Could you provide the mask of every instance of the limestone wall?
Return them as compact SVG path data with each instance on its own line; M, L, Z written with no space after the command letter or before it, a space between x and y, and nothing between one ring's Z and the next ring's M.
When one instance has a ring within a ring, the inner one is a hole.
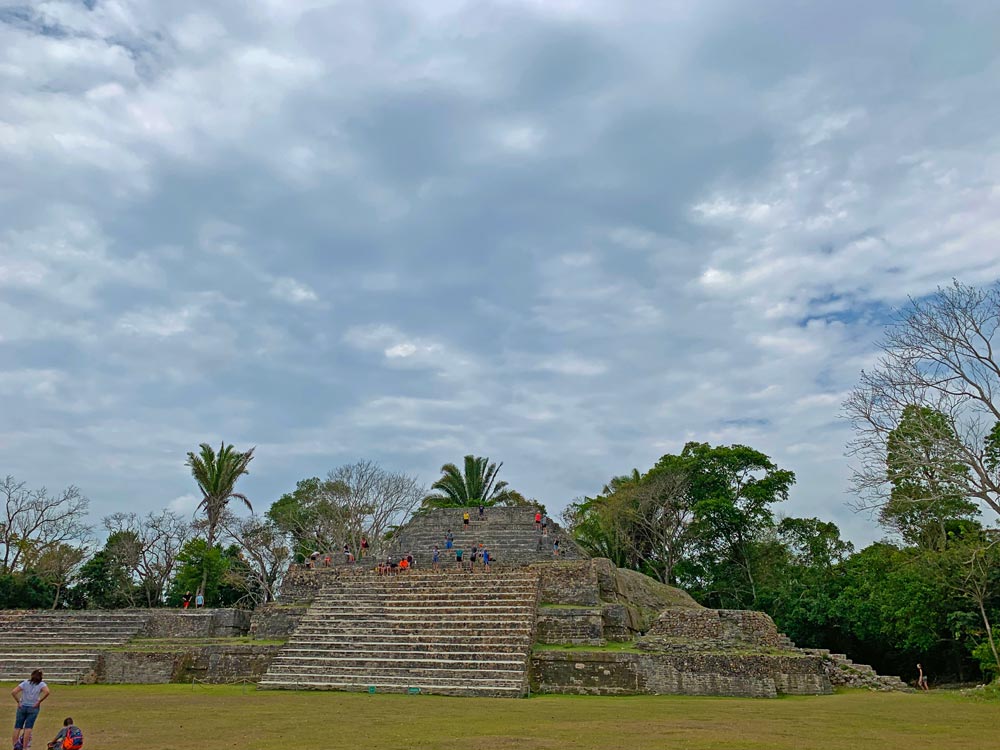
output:
M320 567L313 569L300 565L292 565L283 578L277 602L283 604L307 603L312 601L323 586L345 578L352 578L369 572L370 568L369 561L348 565L343 565L328 567Z
M554 614L543 607L539 611L541 632L545 634L545 643L600 643L604 641L630 641L653 626L657 616L665 607L690 608L694 611L703 611L686 592L657 582L642 574L618 569L606 558L537 565L540 575L540 603L583 608ZM593 607L599 607L601 633L596 637L579 635L591 631L594 621ZM556 640L560 632L571 634L563 641ZM575 617L580 619L576 624L567 621Z
M647 642L653 642L657 639L683 639L704 644L715 642L721 644L746 644L768 648L779 648L781 644L780 636L772 619L764 613L751 611L677 608L667 608L660 613L648 633Z
M150 609L150 617L144 629L138 634L143 637L156 638L197 638L236 637L246 635L250 630L251 613L245 609L186 609Z
M545 644L572 644L603 645L605 641L601 609L597 607L543 607L538 608L536 627L536 641Z
M566 562L537 565L540 575L540 601L544 603L564 605L595 606L601 601L596 571L590 561Z
M532 656L530 679L532 691L602 695L643 694L671 694L758 697L774 697L779 694L826 694L832 690L817 657L801 656L691 654L679 655L662 653L539 651Z
M174 682L189 682L194 679L217 683L233 682L243 679L254 682L260 679L280 646L274 645L219 645L186 648L182 650L150 652L142 651L106 651L101 654L98 670L98 681L107 684L131 683L136 684L158 684Z
M290 637L307 611L308 605L271 604L254 611L251 619L250 634L253 638L262 640L273 639L286 639Z

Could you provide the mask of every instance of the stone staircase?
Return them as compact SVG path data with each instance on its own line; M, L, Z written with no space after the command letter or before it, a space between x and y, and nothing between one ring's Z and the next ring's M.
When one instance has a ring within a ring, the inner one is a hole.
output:
M913 688L909 686L898 676L880 675L870 665L854 663L846 654L831 653L828 649L808 649L800 649L808 654L820 656L824 659L824 667L832 685L842 687L866 688L870 690L884 692L896 691L901 692L913 692Z
M785 633L779 633L779 647L789 650L796 650L809 655L822 657L824 669L832 685L836 687L855 687L884 692L894 691L913 692L913 688L909 687L899 676L879 675L871 665L854 663L846 654L832 653L829 649L807 648L799 648Z
M394 557L412 553L419 567L430 567L433 549L436 544L441 552L442 567L455 561L454 552L445 549L445 537L448 530L453 531L455 547L463 548L467 559L473 544L483 544L489 551L492 559L505 568L563 559L583 559L588 557L564 530L550 520L547 535L543 535L534 523L534 510L526 508L491 507L486 509L484 517L480 520L477 508L451 508L420 511L398 531L390 550ZM467 510L470 515L470 525L463 525L463 514ZM555 540L559 540L559 554L557 559L552 545Z
M539 586L537 572L521 569L484 573L413 571L390 577L361 576L332 582L321 591L259 684L260 688L282 689L375 690L381 692L415 692L470 696L519 697L526 693L528 661L532 647Z
M24 679L35 669L43 670L45 681L55 684L90 682L94 680L101 649L123 645L147 625L151 614L143 610L91 611L6 610L0 612L0 681L19 681Z

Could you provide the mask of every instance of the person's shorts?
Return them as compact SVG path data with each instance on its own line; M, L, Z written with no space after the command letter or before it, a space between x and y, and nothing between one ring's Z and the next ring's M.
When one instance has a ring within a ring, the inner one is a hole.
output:
M15 725L15 729L33 729L36 720L39 713L39 708L35 707L31 707L19 706L16 713Z

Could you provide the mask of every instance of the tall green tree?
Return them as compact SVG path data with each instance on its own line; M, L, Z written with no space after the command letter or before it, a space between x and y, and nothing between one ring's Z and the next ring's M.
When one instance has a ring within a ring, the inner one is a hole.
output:
M700 600L711 606L737 608L752 608L757 605L756 558L757 545L774 527L772 504L786 499L795 480L795 473L780 468L763 453L743 445L719 446L689 442L679 455L665 455L657 464L653 471L682 471L686 473L694 517L690 527L691 551L684 566L684 578Z
M455 507L475 507L481 503L490 506L506 503L511 495L507 482L496 479L502 464L491 463L489 458L467 455L464 459L463 470L451 462L441 467L441 477L430 486L434 491L423 499L422 506L428 508Z
M98 551L81 566L77 584L74 591L75 599L83 606L90 609L114 609L134 606L135 600L134 586L128 569L125 563L116 553L114 539Z
M891 485L889 499L880 509L880 523L900 534L907 543L942 549L947 543L946 521L971 520L979 514L979 507L964 496L963 484L955 480L967 474L970 468L961 461L958 438L951 420L944 413L929 407L910 404L904 408L899 424L888 436L885 472Z
M201 585L206 607L232 606L246 600L247 592L244 587L244 571L245 563L241 560L239 550L234 544L225 549L219 544L209 547L205 539L195 538L186 543L177 558L178 567L168 592L168 605L178 606L184 593L197 590Z
M252 506L248 498L234 489L240 477L248 472L247 466L253 458L254 447L242 453L222 442L217 454L208 443L201 443L199 453L189 452L186 464L190 470L203 496L198 508L204 512L207 523L207 536L206 540L208 549L214 548L217 529L230 500L237 499L252 510ZM198 590L204 593L209 574L208 556Z

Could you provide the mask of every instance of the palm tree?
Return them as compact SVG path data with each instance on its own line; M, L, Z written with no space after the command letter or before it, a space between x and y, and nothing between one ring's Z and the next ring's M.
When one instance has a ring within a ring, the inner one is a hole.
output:
M441 467L442 476L431 487L435 492L425 497L422 503L425 508L458 507L474 507L481 503L488 506L504 503L510 498L512 491L507 489L508 482L497 481L496 477L503 464L490 463L488 457L476 457L468 454L464 459L464 472L454 464L448 463Z
M208 552L213 549L217 528L230 499L234 498L241 501L252 510L251 503L245 495L234 491L237 480L244 474L248 473L247 466L253 458L254 447L242 452L235 451L233 447L222 442L218 453L207 443L200 444L200 453L189 452L186 464L189 468L203 496L197 510L204 510L208 526L207 534ZM199 593L203 594L207 583L208 569L208 555L205 556L203 575Z

